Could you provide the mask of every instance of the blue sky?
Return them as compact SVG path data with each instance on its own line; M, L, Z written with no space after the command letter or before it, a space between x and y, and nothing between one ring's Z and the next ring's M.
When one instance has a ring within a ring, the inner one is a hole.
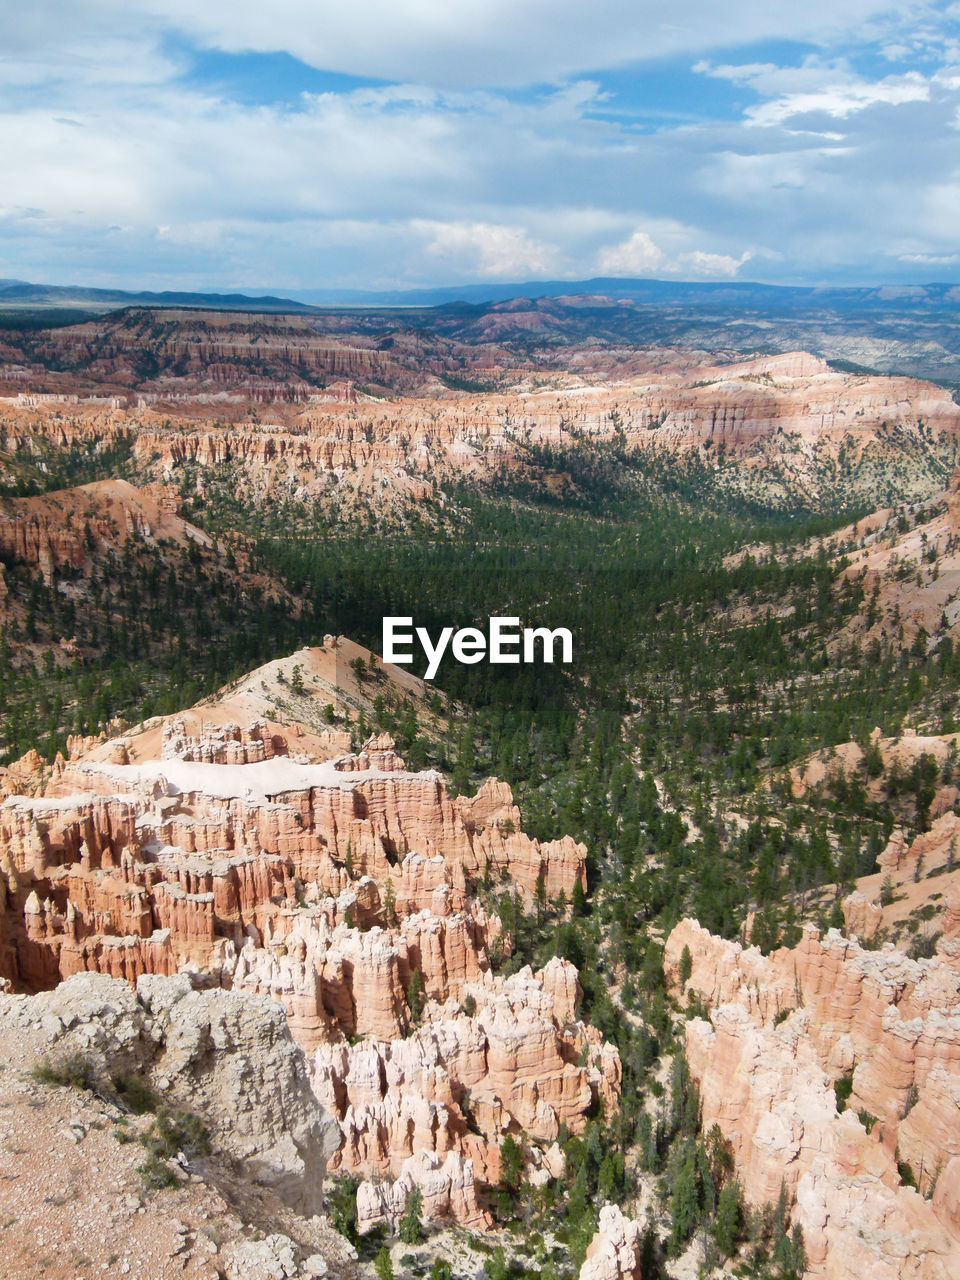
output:
M320 0L204 0L44 0L33 6L0 0L0 277L101 285L287 292L337 287L377 289L472 281L631 275L676 279L756 279L784 283L960 280L960 3L879 4L869 0L734 0L721 7L705 0L481 0L356 0L348 5Z

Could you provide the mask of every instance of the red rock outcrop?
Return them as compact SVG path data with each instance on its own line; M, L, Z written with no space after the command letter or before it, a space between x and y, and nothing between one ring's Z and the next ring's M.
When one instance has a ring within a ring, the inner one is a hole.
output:
M480 1231L491 1226L490 1216L479 1206L472 1162L461 1158L451 1152L442 1160L428 1150L421 1150L404 1161L400 1176L393 1182L362 1182L357 1190L357 1229L362 1235L380 1222L388 1221L395 1227L404 1213L409 1196L416 1186L423 1195L423 1216L427 1221L451 1218L469 1229Z
M598 1097L616 1107L621 1070L616 1052L583 1023L560 1023L546 993L547 978L524 971L505 981L487 976L485 983L468 985L465 995L476 1002L476 1013L468 1017L453 1001L427 1011L425 1024L410 1037L386 1043L375 1040L350 1048L341 1044L320 1045L314 1059L314 1088L320 1098L340 1120L345 1143L336 1160L346 1168L403 1181L426 1153L469 1198L477 1221L481 1216L473 1184L496 1184L500 1173L500 1143L506 1134L524 1132L528 1143L525 1153L531 1178L543 1180L562 1172L562 1156L555 1141L562 1123L575 1133L583 1130L588 1112ZM396 1219L404 1201L382 1197L375 1184L363 1183L357 1206L363 1204L364 1230L382 1217Z
M162 758L217 764L246 764L255 763L288 753L288 743L279 735L269 733L263 721L259 719L243 729L237 724L207 726L203 734L189 735L184 720L171 719L164 723L162 735ZM125 760L116 763L129 763Z
M711 1022L695 1019L687 1024L687 1052L693 1076L700 1085L705 1128L717 1123L731 1144L747 1200L758 1205L776 1199L783 1184L801 1224L814 1274L831 1278L863 1273L944 1279L960 1268L960 1244L953 1190L940 1184L946 1169L956 1169L960 1145L960 946L945 941L934 959L913 961L891 947L870 952L832 931L824 938L809 928L799 946L765 955L713 937L692 921L683 921L671 932L666 949L667 979L677 986L680 958L686 946L693 965L688 987L711 1007ZM838 1115L833 1083L848 1073L853 1085L846 1111ZM910 1164L922 1194L902 1184L898 1162Z

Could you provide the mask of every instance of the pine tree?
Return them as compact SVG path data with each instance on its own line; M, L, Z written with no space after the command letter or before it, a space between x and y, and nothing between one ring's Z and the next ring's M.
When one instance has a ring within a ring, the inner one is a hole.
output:
M714 1232L714 1237L718 1247L723 1254L729 1258L734 1252L741 1223L741 1192L738 1182L730 1181L722 1188L718 1200Z
M578 878L574 883L572 894L572 908L571 915L575 918L580 918L586 914L586 894Z
M691 1144L682 1164L673 1189L671 1233L669 1242L670 1252L676 1255L690 1236L696 1224L700 1208L697 1181L695 1150Z
M414 969L407 990L407 1001L412 1020L415 1022L420 1018L424 1004L423 981L420 969Z
M689 946L685 944L682 950L678 968L678 975L681 986L681 990L685 989L687 983L691 977L693 964L692 957Z
M418 1244L423 1238L424 1233L421 1217L423 1201L422 1193L419 1187L414 1187L407 1200L404 1214L399 1223L399 1237L402 1242L408 1244Z
M388 877L386 882L384 894L383 911L384 920L387 926L391 927L395 926L397 922L396 905L396 896L392 878Z
M522 1181L524 1162L522 1148L513 1136L508 1134L503 1140L500 1150L501 1167L500 1180L501 1186L511 1191L518 1191Z

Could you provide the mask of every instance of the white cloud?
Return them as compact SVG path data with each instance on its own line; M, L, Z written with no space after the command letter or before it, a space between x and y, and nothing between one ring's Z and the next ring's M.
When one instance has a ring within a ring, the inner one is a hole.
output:
M734 278L739 271L754 255L749 251L745 251L737 257L697 250L691 253L681 255L678 261L678 269L697 278L708 277Z
M771 100L746 107L745 118L757 125L769 126L781 124L799 115L824 114L840 120L878 105L894 106L929 100L931 80L917 71L870 81L854 73L845 59L823 60L817 57L807 57L799 66L782 66L771 63L715 64L702 60L695 64L694 71L749 88Z
M172 32L224 51L286 52L316 67L369 77L462 86L556 83L595 68L607 68L672 56L686 56L774 39L825 44L842 36L857 37L877 23L893 38L903 25L937 11L933 0L916 0L892 20L886 0L811 0L800 6L788 0L737 0L720 6L713 0L675 0L667 14L661 0L595 0L589 7L580 0L375 0L356 0L348 6L311 0L205 0L44 0L43 4L21 5L5 0L4 45L18 55L32 49L53 58L56 49L81 39L122 38L140 31L156 40Z
M901 77L890 77L877 82L828 86L816 92L788 94L771 102L747 109L747 118L755 124L767 126L781 123L801 115L822 114L841 120L853 114L878 105L895 106L929 100L929 82L920 73L909 73Z
M446 223L427 220L413 220L411 229L425 238L427 252L450 263L463 273L474 274L489 278L517 278L542 275L556 268L559 257L556 247L534 240L521 228L481 222L460 222Z
M954 265L960 262L960 252L949 254L909 253L902 253L897 255L901 261L927 266L932 265ZM960 295L960 289L956 292Z
M0 275L53 279L282 287L446 282L470 276L500 278L602 274L732 277L762 266L781 275L898 269L916 278L925 261L949 265L960 248L960 184L956 148L960 61L923 2L881 21L874 0L834 6L815 0L801 12L784 0L741 0L725 10L706 0L678 0L666 23L662 0L603 0L590 11L572 0L359 1L349 9L281 0L271 8L213 0L202 6L173 0L49 0L30 7L3 0L5 57L0 56L0 202ZM192 63L185 31L221 48L287 49L325 67L398 81L349 91L307 94L272 107L231 99L228 90L183 74ZM631 93L605 71L632 62L640 91L648 61L680 51L702 72L737 87L710 120L713 85L682 126L631 116ZM855 17L872 23L873 48L922 49L900 74L871 79L858 73L857 48L838 42L836 31ZM779 37L817 40L821 51L790 66L736 57L766 30ZM527 85L522 94L495 88L502 83Z
M597 269L602 275L644 276L657 273L662 270L667 260L665 255L655 243L649 234L641 230L635 230L628 240L620 244L603 249L597 257Z
M689 278L733 278L753 255L749 250L737 256L695 249L669 255L656 243L648 232L637 228L628 239L617 245L605 247L597 256L596 269L603 275L633 277L682 275ZM674 237L688 239L695 233L689 229L676 227L672 229Z

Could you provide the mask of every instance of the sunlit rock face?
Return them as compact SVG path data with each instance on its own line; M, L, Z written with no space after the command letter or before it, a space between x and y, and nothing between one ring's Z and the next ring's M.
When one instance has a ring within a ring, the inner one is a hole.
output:
M798 946L767 955L709 935L694 921L684 920L673 930L666 945L667 980L678 990L680 961L686 947L693 965L686 992L694 991L710 1009L709 1022L699 1017L687 1022L686 1045L691 1071L700 1088L705 1129L718 1124L732 1151L747 1201L757 1205L776 1201L783 1186L800 1225L814 1275L835 1279L856 1274L945 1280L960 1269L960 1219L957 1214L956 1179L960 1169L960 944L943 940L934 959L913 961L891 946L872 952L832 931L824 937L809 928ZM845 1110L839 1115L833 1083L849 1074L852 1088ZM899 1165L909 1164L920 1190L903 1185Z
M600 1212L597 1230L587 1249L586 1255L579 1274L579 1280L643 1280L641 1261L643 1238L643 1227L640 1222L626 1217L617 1206L606 1204Z

